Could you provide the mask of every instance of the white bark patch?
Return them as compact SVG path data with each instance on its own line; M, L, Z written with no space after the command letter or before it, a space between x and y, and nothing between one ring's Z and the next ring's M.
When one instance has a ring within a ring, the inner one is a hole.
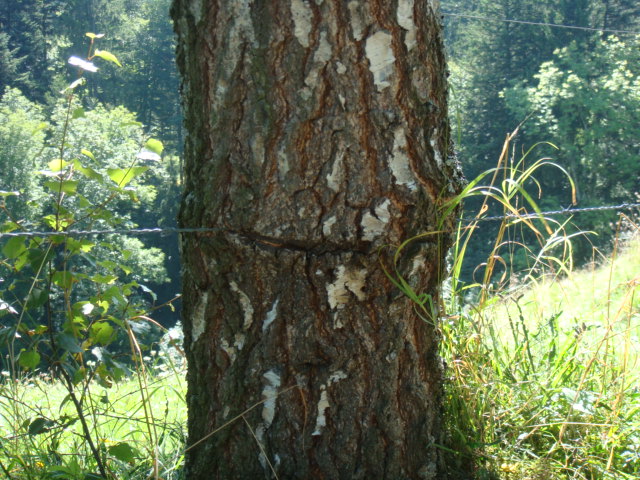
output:
M264 400L262 414L262 418L264 422L264 428L267 429L272 424L275 414L277 391L281 384L281 378L277 373L272 370L268 370L263 376L267 382L263 389L262 394Z
M230 284L231 289L238 295L241 307L243 311L244 319L243 326L243 330L248 330L251 325L253 321L253 316L254 310L251 304L249 297L242 291L241 291L236 283L232 281Z
M262 332L265 333L269 327L275 320L277 316L278 307L279 301L279 299L276 299L272 306L270 311L267 314L262 326Z
M292 0L291 5L291 12L294 23L294 34L301 45L305 48L309 48L309 36L312 26L312 19L313 13L307 1L305 0Z
M194 18L195 24L198 24L200 22L202 15L202 0L192 0L189 6L189 10L191 14Z
M335 192L339 192L340 188L345 176L345 172L343 166L344 151L334 160L331 172L326 176L327 184L328 187Z
M363 231L363 239L367 241L372 241L384 233L384 231L390 219L390 211L389 213L390 200L386 199L383 203L377 206L374 211L375 215L368 211L362 216L361 224Z
M231 2L224 2L223 7L225 11L222 14L233 24L229 31L225 51L227 54L223 56L222 69L226 75L231 76L231 74L236 68L240 53L242 50L241 45L245 43L255 45L255 34L252 21L251 12L251 6L254 0L236 0ZM226 82L221 81L216 92L216 106L224 98L229 87Z
M327 39L327 33L323 30L320 34L319 44L315 52L313 62L314 66L310 71L305 80L305 84L313 89L317 84L317 78L320 71L332 57L332 50L331 45Z
M361 40L363 36L363 26L364 22L360 8L361 2L356 1L352 1L348 3L348 8L350 12L350 22L352 30L353 35L356 40Z
M283 181L290 169L288 157L284 147L278 151L278 172L280 180Z
M437 145L435 139L431 139L430 142L432 148L434 152L434 158L436 161L436 163L441 170L443 167L443 160L442 156L437 147Z
M347 376L343 371L338 371L331 375L326 385L322 385L320 397L317 407L318 414L317 415L315 429L311 436L320 436L322 430L326 425L326 411L330 406L327 393L327 387L340 380L347 378Z
M264 164L265 154L264 137L260 133L256 133L254 137L251 139L250 143L253 154L253 158L257 160L260 164Z
M237 354L237 352L235 348L229 344L229 342L225 339L224 338L221 342L221 348L228 356L230 360L230 363L233 364L236 358Z
M340 63L342 62L337 61L336 64L336 70L338 74L343 75L347 70L344 64Z
M331 233L332 228L337 222L336 216L332 216L325 220L323 224L323 235L328 237Z
M364 301L366 297L364 292L364 288L366 283L366 269L347 269L342 265L337 268L336 279L333 283L327 285L327 291L329 304L332 309L342 309L350 298L350 293L356 296L359 301Z
M195 343L205 330L206 323L205 316L209 293L206 291L201 293L202 294L198 300L192 316L192 343Z
M369 68L373 75L375 84L379 92L392 85L388 80L393 75L393 66L395 59L392 48L392 36L385 32L379 31L367 38L365 49L370 64Z
M394 142L390 166L396 183L407 186L410 190L415 191L417 187L414 176L410 168L410 163L406 151L406 145L407 147L405 132L402 127L398 127L394 132Z
M409 52L416 44L416 26L413 19L414 0L399 0L397 11L397 21L402 28L407 31L405 38L405 44Z
M235 339L234 346L237 350L238 351L242 350L246 340L246 335L242 333L238 333L235 335Z

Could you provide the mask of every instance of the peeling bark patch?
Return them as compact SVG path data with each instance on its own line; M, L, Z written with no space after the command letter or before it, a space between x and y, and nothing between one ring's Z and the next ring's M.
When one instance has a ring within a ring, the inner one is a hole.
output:
M262 332L265 333L269 327L275 320L277 316L278 305L279 303L279 299L276 299L272 306L270 311L267 314L262 326Z
M336 216L332 216L330 217L324 221L323 226L323 235L328 237L331 233L332 228L337 222Z
M405 38L405 44L409 52L416 44L416 26L413 19L414 0L399 0L397 10L397 19L398 23L403 29L407 31Z
M386 226L390 219L390 211L389 213L390 200L386 199L383 203L377 206L374 211L375 215L368 211L362 216L361 224L363 231L363 240L368 241L372 241L383 234Z
M434 158L438 167L443 170L443 159L438 149L435 139L431 139L430 142L432 148L434 152Z
M309 36L312 26L312 19L313 13L306 0L292 0L291 5L291 11L294 23L294 33L297 39L304 48L309 48Z
M245 343L246 338L245 334L241 333L236 333L235 338L234 346L237 350L238 351L242 350L243 347Z
M224 338L221 342L221 348L228 356L231 364L233 364L235 361L237 354L237 352L235 348L229 344L229 342L225 339Z
M363 23L364 23L360 9L360 2L352 1L348 4L348 8L350 12L350 22L353 35L356 40L361 40L363 36Z
M335 192L339 192L340 188L345 176L345 172L343 167L343 163L344 151L338 156L337 156L333 164L331 172L326 176L327 184L328 187Z
M192 343L195 343L198 339L204 332L206 323L205 319L206 305L207 307L209 293L205 291L199 298L197 302L196 307L192 316Z
M410 168L410 162L406 152L406 146L407 146L404 128L400 127L394 131L394 141L391 162L390 166L396 183L407 186L411 191L415 191L417 187L414 176Z
M192 0L190 3L189 7L189 11L193 17L196 25L200 22L202 14L202 0Z
M268 370L263 376L267 382L263 389L262 394L264 400L262 414L262 418L264 422L264 428L267 429L272 424L275 414L277 391L281 384L281 378L274 370Z
M223 64L222 68L224 72L231 72L236 68L239 56L242 50L241 46L245 43L255 44L255 34L251 14L251 8L254 0L238 0L233 2L227 2L229 10L227 12L228 18L233 21L233 25L229 31L227 42L228 46L226 49L227 54L223 58ZM224 78L220 78L217 86L216 97L216 109L219 101L221 103L229 88L228 84Z
M365 51L370 63L369 68L373 75L375 84L379 92L391 85L388 80L394 72L392 66L395 60L392 48L392 36L385 32L379 31L367 38L366 42Z
M238 286L235 282L231 282L230 285L231 289L238 295L241 307L243 311L244 320L243 325L243 330L248 330L251 325L253 321L253 316L254 310L252 306L249 298L244 292L240 290Z
M315 429L311 436L320 436L322 430L326 425L326 411L330 406L327 393L327 387L340 380L348 378L347 376L343 371L338 371L331 375L326 385L321 385L321 390L320 399L317 406L318 414L316 420Z
M305 84L313 89L318 83L317 79L320 71L332 57L332 48L327 39L327 33L323 30L320 34L319 44L315 52L313 61L314 65L305 79Z
M364 288L366 283L366 269L354 269L348 270L342 265L337 268L336 280L332 283L327 285L327 291L329 304L332 309L341 309L349 301L350 293L356 296L359 301L365 300Z
M283 148L278 151L278 172L280 180L284 181L285 178L290 169L287 153Z

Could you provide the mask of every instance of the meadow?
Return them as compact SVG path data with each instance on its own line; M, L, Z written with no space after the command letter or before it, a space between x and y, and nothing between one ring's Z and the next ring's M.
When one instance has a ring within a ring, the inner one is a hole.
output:
M593 264L564 276L529 279L529 284L512 285L480 305L467 304L450 313L442 322L443 351L448 367L446 406L449 432L447 442L442 445L452 464L473 460L478 464L477 478L529 479L631 479L640 476L640 395L638 378L640 374L640 294L640 243L637 238L622 241L611 255L598 257ZM111 473L117 478L183 478L181 469L185 445L186 413L184 368L163 359L167 353L156 351L146 361L144 379L137 373L108 387L93 384L85 392L86 416ZM0 466L7 479L32 479L49 478L72 479L98 478L93 459L65 387L44 375L32 375L12 382L6 376L0 387ZM141 401L141 389L149 402Z

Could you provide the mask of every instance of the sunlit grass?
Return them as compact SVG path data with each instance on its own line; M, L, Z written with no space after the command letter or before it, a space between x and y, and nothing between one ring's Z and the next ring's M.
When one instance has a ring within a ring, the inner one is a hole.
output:
M481 459L479 477L515 479L610 479L638 478L640 471L640 404L640 360L638 344L640 329L640 242L634 240L616 255L561 278L538 279L528 285L495 297L482 308L466 309L443 325L444 345L451 376L448 405L453 444L466 446L467 454Z
M153 469L152 459L157 457L162 479L182 479L182 465L186 431L185 379L183 370L175 372L170 370L161 374L151 374L147 380L155 427L159 438L157 445L151 445L146 433L148 418L142 408L139 385L135 377L113 384L109 389L94 383L86 393L85 402L86 418L98 434L103 454L110 459L107 463L112 474L117 478L147 478ZM15 479L42 478L56 471L52 464L59 465L60 478L83 478L84 474L95 470L92 457L85 444L81 428L73 407L68 400L67 391L62 383L42 377L34 377L12 382L8 380L0 385L0 456L5 476ZM124 443L131 447L132 459L128 463L108 455L111 449ZM46 425L42 432L30 432L30 426L35 418L42 418Z

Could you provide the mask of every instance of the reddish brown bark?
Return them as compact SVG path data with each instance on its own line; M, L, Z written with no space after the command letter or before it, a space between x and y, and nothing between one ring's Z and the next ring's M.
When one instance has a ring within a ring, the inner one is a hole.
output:
M187 131L185 192L180 215L181 226L219 228L217 233L183 236L185 345L189 364L189 440L192 445L257 402L266 401L187 452L188 479L272 478L270 463L280 478L349 479L444 478L436 445L440 441L442 376L435 326L416 316L413 305L392 284L378 265L378 248L436 228L438 203L457 190L456 170L449 160L449 127L447 122L445 68L437 14L431 1L395 0L346 1L334 0L175 0L173 12L179 42L178 61L182 76ZM403 272L416 289L436 296L448 236L435 235L403 257Z

